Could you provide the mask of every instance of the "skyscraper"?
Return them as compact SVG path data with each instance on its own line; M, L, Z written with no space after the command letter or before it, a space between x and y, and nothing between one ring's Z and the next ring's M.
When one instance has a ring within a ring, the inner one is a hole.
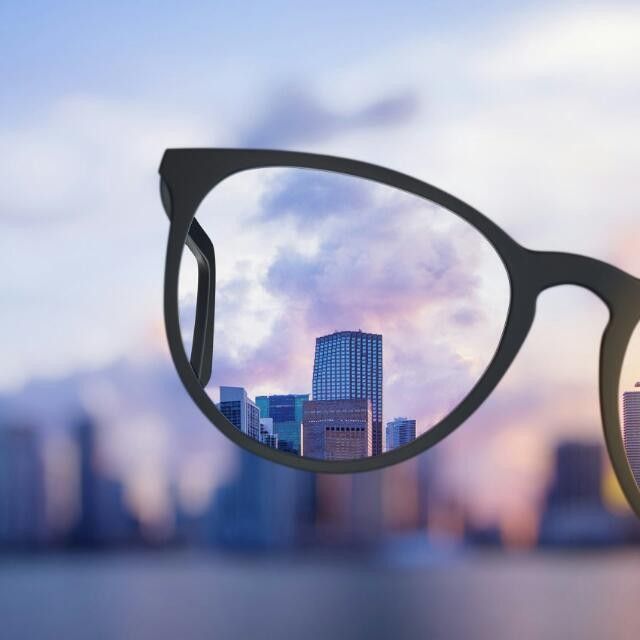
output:
M383 378L382 335L366 333L359 331L340 331L316 339L316 345L312 387L313 400L346 400L367 399L371 401L372 419L372 455L378 455L382 453Z
M244 434L256 440L260 440L260 414L257 405L249 398L245 389L241 387L234 387L220 386L220 401L218 408L225 417Z
M386 424L386 450L389 451L409 443L416 438L416 421L412 419L402 418L396 418Z
M626 453L636 484L640 487L640 382L636 382L634 391L628 391L623 393L623 417L624 445Z
M256 397L256 404L259 408L261 417L273 419L274 434L278 436L278 449L299 455L301 446L300 433L303 411L303 403L309 399L309 394L287 394L281 395L260 396Z
M302 455L313 458L331 460L351 460L372 455L372 422L371 401L363 399L355 400L325 400L305 402L302 429Z

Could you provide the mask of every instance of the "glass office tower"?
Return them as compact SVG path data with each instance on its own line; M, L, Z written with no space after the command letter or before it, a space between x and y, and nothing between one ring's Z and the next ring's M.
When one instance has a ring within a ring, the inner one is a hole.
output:
M309 399L309 394L288 394L284 395L257 396L256 402L262 418L272 418L274 434L278 436L278 449L299 455L301 448L301 439L300 432L303 413L303 403Z
M382 335L366 333L361 331L340 331L316 339L316 344L312 386L313 400L347 400L366 399L371 401L372 419L372 455L378 455L382 453L383 372Z
M254 402L249 398L245 389L241 387L234 387L220 386L220 401L218 407L222 414L236 427L243 433L252 438L258 440L260 439L260 417L258 408Z
M386 424L386 451L390 451L401 446L408 444L416 438L416 420L404 418L396 418Z

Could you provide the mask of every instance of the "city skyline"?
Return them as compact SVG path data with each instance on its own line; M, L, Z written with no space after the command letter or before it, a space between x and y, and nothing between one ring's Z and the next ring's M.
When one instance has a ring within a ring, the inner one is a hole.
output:
M447 544L537 547L611 546L640 543L640 529L634 516L618 512L607 500L606 488L605 447L600 441L562 440L551 450L549 482L532 531L514 538L509 526L475 524L468 519L464 501L454 493L444 490L437 480L444 470L437 459L420 457L411 467L412 473L398 478L388 473L386 485L359 475L335 477L296 472L241 451L239 466L196 512L185 510L176 493L170 503L172 518L154 523L144 519L127 496L125 483L108 475L100 462L104 454L103 428L86 414L69 424L76 473L68 490L78 496L72 515L57 526L50 519L53 477L46 473L46 439L31 426L6 425L0 432L0 459L5 461L0 474L0 505L4 511L0 524L0 553L20 549L72 549L101 550L153 545L158 548L181 546L288 550L349 540L358 547L387 543L400 523L428 535L425 544L432 544L446 535ZM370 401L360 400L317 401L309 401L310 409L322 421L323 406L330 405L348 424L364 410L370 422ZM407 494L416 496L417 501L402 502ZM383 500L390 490L395 500Z
M168 358L162 319L162 263L167 231L159 215L155 169L163 149L174 146L272 146L356 157L416 175L446 189L490 215L525 246L597 256L639 275L636 160L638 11L612 4L537 7L516 5L468 14L448 7L434 20L425 19L431 5L415 5L423 20L389 7L372 9L371 29L358 34L358 48L349 33L360 8L341 6L354 20L332 19L330 11L317 9L312 17L267 6L249 16L245 10L197 21L198 33L182 42L187 49L159 64L152 47L176 35L176 21L156 12L154 37L145 41L113 4L86 12L63 10L53 30L36 5L21 4L7 14L16 28L7 32L7 71L15 89L6 93L7 112L0 135L11 157L3 203L2 253L9 267L3 271L4 314L2 394L10 423L13 413L51 434L67 419L61 407L89 406L108 426L110 464L153 505L164 505L162 476L172 477L197 504L200 486L218 486L237 449L188 406ZM591 295L572 287L542 295L535 326L523 348L521 362L508 373L492 399L438 451L447 458L447 483L466 496L477 521L517 519L515 504L536 504L535 487L545 475L542 449L564 438L601 437L595 347L606 321L606 309ZM291 354L310 362L313 344L302 348L309 334L298 330L306 298L294 290L281 323L245 333L273 346L246 360L234 342L223 373L230 384L246 384L252 391L310 391ZM206 209L215 223L216 254L234 233L259 257L292 231L282 218L251 233L245 218L237 228L228 207ZM255 299L253 290L241 276L269 271L240 270L242 256L227 269L221 260L216 301ZM412 350L407 367L427 352L418 340L412 299L392 297ZM247 19L255 28L257 57L238 56L231 43L247 32ZM54 51L63 33L68 56L26 55L24 42ZM339 64L324 66L308 43L324 43L333 35L331 54ZM211 68L230 86L222 101L212 98ZM386 416L421 416L413 407L395 407L385 392ZM215 357L219 359L227 338L216 318ZM110 46L107 25L117 15L119 46ZM262 28L267 14L280 16L277 36ZM341 225L344 237L358 241L357 225ZM74 250L61 258L55 239L73 244ZM22 250L27 245L39 259L24 262ZM169 461L179 453L186 457L185 470ZM108 319L87 329L87 317ZM179 28L195 17L182 11ZM167 101L166 77L176 85ZM141 470L133 450L145 451ZM319 19L328 29L310 34ZM53 294L63 282L70 295ZM41 169L34 189L34 162ZM194 63L185 75L183 57ZM409 250L418 238L407 233Z
M303 453L305 405L309 403L309 394L277 394L257 396L254 403L243 387L220 387L221 402L217 404L224 415L244 433L268 446L293 454L326 459L343 460L375 455L375 432L373 418L374 401L369 397L368 417L360 418L360 423L348 425L349 416L359 409L362 416L362 407L345 404L342 408L334 402L366 398L374 388L378 406L382 406L383 373L382 336L361 331L337 330L330 335L317 337L312 380L312 404L307 415L312 416L313 428L308 430L307 454ZM634 479L640 488L640 382L636 382L633 390L622 390L620 394L621 406L621 427L624 447ZM380 454L408 444L417 437L416 419L396 418L386 423L384 445L380 450ZM371 446L360 444L355 433L362 433ZM367 372L370 379L374 375L378 385L366 384ZM263 429L261 418L272 421L269 429ZM322 402L332 403L323 414ZM373 338L376 342L368 344L361 339ZM364 379L358 380L358 374L364 369ZM319 433L325 428L330 437ZM247 421L256 424L250 428Z
M397 423L395 436L390 431L392 423L388 422L383 443L383 336L358 330L337 330L330 334L317 337L313 367L311 400L309 394L276 394L258 395L252 401L245 387L220 386L220 400L217 406L229 421L244 434L269 446L291 454L330 460L347 460L376 455L409 443L416 438L416 420L404 418L402 423Z

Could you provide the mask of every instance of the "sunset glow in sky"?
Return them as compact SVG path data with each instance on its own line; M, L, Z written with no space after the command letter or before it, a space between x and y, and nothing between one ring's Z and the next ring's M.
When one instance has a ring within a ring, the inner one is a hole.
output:
M309 393L316 337L340 330L361 330L383 335L385 420L404 414L417 419L419 434L446 415L471 389L493 357L507 317L510 283L500 258L483 236L455 214L413 195L361 179L322 172L295 170L262 170L236 175L213 190L196 216L215 243L217 280L216 321L212 385L245 386L253 396L272 393ZM183 314L192 318L197 282L195 262L187 253L182 281Z
M433 3L329 3L305 6L287 1L269 1L247 8L226 3L166 14L156 2L78 7L76 3L3 3L0 9L0 67L5 83L0 122L3 180L0 190L0 299L2 303L0 391L10 395L42 379L82 378L81 388L119 428L114 430L113 466L135 477L134 487L154 487L177 442L193 449L198 468L215 479L230 448L195 409L176 412L192 428L171 436L169 397L182 391L171 369L162 328L162 280L168 223L160 205L157 170L164 148L186 146L252 146L302 150L356 158L399 170L447 190L486 214L526 247L585 253L639 274L640 148L640 7L624 2L515 3L492 0L479 6L455 0L435 9ZM419 379L436 371L432 360L452 360L451 373L460 380L450 345L493 345L504 320L499 313L482 316L492 322L440 323L437 315L451 303L465 320L503 299L483 286L456 289L470 262L439 233L412 234L414 209L402 210L412 224L384 228L398 253L377 252L373 266L358 274L357 253L388 240L360 232L378 230L383 209L357 190L300 220L284 196L300 194L300 183L269 191L258 176L246 176L252 185L231 182L206 200L200 216L220 254L220 302L229 315L215 333L220 376L257 394L266 390L309 392L314 336L336 329L357 328L385 333L386 415L424 411L415 401ZM538 501L548 447L562 437L601 438L597 393L597 346L608 317L604 305L587 291L564 287L542 294L534 329L512 369L473 419L442 445L450 485L468 494L478 520L505 517ZM134 402L115 392L112 372L142 363L157 372L164 393ZM403 280L422 255L450 257L442 291L419 279ZM353 237L336 276L324 250L343 232ZM150 446L149 465L132 470L127 454L134 423L140 448ZM392 371L405 372L411 369L409 404L394 396ZM342 286L344 275L367 277L355 315L349 289ZM429 379L436 397L457 389L446 379ZM412 336L413 354L404 354L393 333ZM630 367L626 380L640 379L640 360ZM218 216L222 206L232 206L238 217ZM328 291L330 307L312 307ZM369 215L378 215L378 225L363 225ZM417 299L411 292L427 288L429 296ZM261 214L250 231L246 217ZM242 290L242 314L233 306ZM428 339L437 331L440 346Z

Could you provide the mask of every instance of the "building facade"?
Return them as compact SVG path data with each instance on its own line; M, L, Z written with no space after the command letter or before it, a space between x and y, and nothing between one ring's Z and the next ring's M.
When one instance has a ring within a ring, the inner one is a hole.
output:
M273 433L278 436L278 449L298 455L301 449L301 425L303 413L303 403L309 399L309 394L286 394L282 395L259 396L255 398L262 418L271 418L273 422Z
M635 390L624 392L623 397L623 431L624 445L626 453L636 484L640 487L640 382L635 383Z
M351 460L372 455L372 418L371 401L366 399L355 400L315 400L305 402L302 425L302 455L313 458L328 460Z
M382 335L366 333L361 331L340 331L316 339L316 344L312 386L313 400L350 400L365 399L370 401L372 414L372 455L382 454L383 370Z
M404 445L408 444L416 438L416 421L412 419L402 418L396 418L386 424L386 451L390 451Z
M260 441L260 413L256 404L249 398L245 389L241 387L234 387L220 386L220 400L218 407L222 414L236 427L247 436Z

